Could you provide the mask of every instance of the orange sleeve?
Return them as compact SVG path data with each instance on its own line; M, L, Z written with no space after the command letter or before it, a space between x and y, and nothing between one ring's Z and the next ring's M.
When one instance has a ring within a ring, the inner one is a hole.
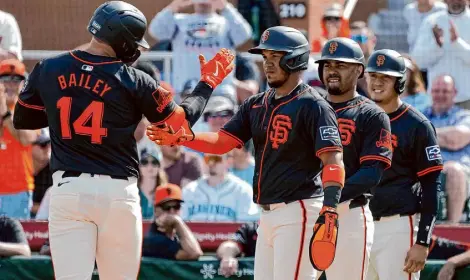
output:
M221 130L216 133L207 132L201 133L197 133L193 141L184 142L183 145L194 150L199 151L204 153L219 154L224 154L230 151L235 148L242 148L239 142L228 134Z

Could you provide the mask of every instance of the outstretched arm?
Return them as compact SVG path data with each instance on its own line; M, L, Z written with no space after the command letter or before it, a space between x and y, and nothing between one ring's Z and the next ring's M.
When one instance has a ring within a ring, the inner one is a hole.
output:
M235 138L231 136L226 132L221 130L216 133L207 132L205 133L197 133L193 141L184 142L183 145L194 150L206 153L217 154L224 154L230 151L235 148L240 148L244 145Z

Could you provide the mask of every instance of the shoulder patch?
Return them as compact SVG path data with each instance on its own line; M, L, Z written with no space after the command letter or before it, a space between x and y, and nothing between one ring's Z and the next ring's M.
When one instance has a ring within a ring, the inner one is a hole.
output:
M442 159L439 145L435 145L433 146L429 146L425 148L426 153L428 161L430 161Z
M160 86L158 86L157 90L155 90L152 94L155 101L157 105L157 111L161 113L162 113L168 104L173 100L173 96L171 92L167 91L167 90Z
M320 130L320 135L322 140L339 140L339 133L337 128L333 126L323 126L319 128Z

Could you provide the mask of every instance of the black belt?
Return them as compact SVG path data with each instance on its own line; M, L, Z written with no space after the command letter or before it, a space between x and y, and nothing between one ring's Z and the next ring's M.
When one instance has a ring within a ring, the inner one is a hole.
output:
M368 198L364 196L360 196L352 200L349 205L349 209L352 209L364 206L368 203L369 199Z
M62 178L75 177L79 177L82 173L83 172L73 171L65 171L62 176ZM129 177L124 176L120 176L108 175L113 179L126 180L127 182L128 178ZM99 175L97 174L89 174L93 177L95 175Z
M390 217L398 215L398 214L394 214L396 215L382 216L373 216L373 221L379 221L383 218ZM402 217L409 216L413 214L399 214L399 216Z

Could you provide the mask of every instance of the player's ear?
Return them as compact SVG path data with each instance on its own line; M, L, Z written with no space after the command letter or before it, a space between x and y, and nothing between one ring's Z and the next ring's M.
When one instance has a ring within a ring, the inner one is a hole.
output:
M356 68L357 79L358 78L359 78L364 68L364 66L359 64L358 64Z

